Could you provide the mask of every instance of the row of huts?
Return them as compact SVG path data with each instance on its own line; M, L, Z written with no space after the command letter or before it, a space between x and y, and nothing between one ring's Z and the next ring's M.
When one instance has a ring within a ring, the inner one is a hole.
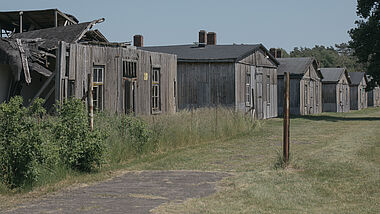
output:
M60 102L69 97L85 99L88 91L88 77L92 77L94 92L94 108L115 113L151 114L172 113L184 109L215 106L219 105L250 113L260 119L276 117L282 113L283 107L284 73L289 71L291 80L290 95L291 101L290 106L291 114L305 115L319 113L323 111L346 112L352 109L361 109L370 106L380 106L380 88L376 87L368 93L365 89L369 79L363 72L348 72L343 68L319 68L318 62L312 58L281 58L281 52L275 49L268 50L261 44L248 45L244 44L218 45L215 32L199 31L198 42L192 44L148 47L144 47L142 35L135 35L132 43L112 43L98 30L92 28L97 24L102 23L104 19L81 23L72 15L64 13L56 9L49 10L0 12L0 28L1 32L0 47L0 103L9 100L12 96L21 95L24 99L24 105L30 105L33 100L40 97L45 99L45 107L50 111L56 101Z

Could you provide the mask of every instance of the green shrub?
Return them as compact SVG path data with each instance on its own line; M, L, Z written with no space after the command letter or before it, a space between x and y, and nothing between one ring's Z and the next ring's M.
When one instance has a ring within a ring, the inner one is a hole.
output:
M0 104L0 154L0 176L3 182L4 183L11 188L19 187L31 183L36 180L39 173L38 166L42 159L41 146L44 140L40 130L39 124L37 123L36 118L32 117L33 108L29 108L22 107L23 99L20 97L14 97L7 103ZM38 103L32 106L39 110Z
M123 117L123 122L125 122L121 124L125 126L123 127L122 128L123 134L125 135L124 139L129 139L129 142L132 147L136 153L142 153L144 149L147 145L151 138L152 133L147 124L139 118L131 116L127 116Z
M54 130L55 138L59 146L59 152L62 162L74 170L85 171L90 171L101 165L104 160L104 154L106 150L106 147L104 142L106 135L99 130L91 131L88 124L87 112L84 104L79 99L68 99L57 109L58 117L58 121Z

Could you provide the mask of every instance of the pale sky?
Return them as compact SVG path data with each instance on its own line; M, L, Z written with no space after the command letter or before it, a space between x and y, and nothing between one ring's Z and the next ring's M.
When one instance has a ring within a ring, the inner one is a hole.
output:
M208 31L217 32L217 44L251 44L262 43L266 48L280 47L289 51L296 47L313 47L317 45L331 46L337 43L348 42L350 38L347 31L355 26L354 22L358 19L356 15L356 0L225 0L132 0L42 0L12 0L2 4L0 11L57 8L62 11L76 16L80 22L90 21L104 17L106 21L96 26L110 41L120 42L132 40L133 35L141 33L144 37L144 46L182 44L189 44L198 41L198 31L202 29Z

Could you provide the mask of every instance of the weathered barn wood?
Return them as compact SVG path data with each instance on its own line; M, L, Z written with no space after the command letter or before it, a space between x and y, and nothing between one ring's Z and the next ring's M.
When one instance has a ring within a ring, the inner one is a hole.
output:
M364 72L351 72L347 73L349 74L351 80L350 89L350 109L353 110L360 110L364 108L367 108L367 95L366 91L367 81L368 83L367 78Z
M68 58L66 51L56 52L59 42L63 41L68 43L109 42L98 30L90 30L94 25L105 20L103 19L95 20L91 22L78 23L75 17L63 13L55 9L52 10L27 11L22 14L24 19L24 27L30 26L22 32L11 34L9 38L1 38L0 45L0 60L4 66L1 66L0 75L5 82L0 88L0 102L8 100L11 96L19 95L24 98L24 105L28 106L35 99L40 97L46 100L44 105L48 110L52 109L56 97L60 99L67 98L70 94L55 91L55 86L59 86L67 87L73 79L72 74L63 81L55 82L53 74L58 77L66 74L66 58ZM4 30L9 30L14 24L12 20L12 16L19 16L18 12L0 12L0 24ZM55 75L55 70L56 64L60 64L61 71ZM31 17L34 17L31 24Z
M275 117L277 116L277 60L271 56L266 48L262 44L252 45L206 45L202 42L198 45L181 45L167 46L147 47L141 48L145 50L159 52L169 53L178 55L178 109L205 107L219 105L235 108L240 111L251 112L255 112L255 116L260 119Z
M368 91L368 107L379 107L380 105L380 87L378 86L377 86L372 89L373 90Z
M320 68L323 77L322 82L322 99L323 103L322 112L348 112L350 109L350 90L349 85L351 82L348 73L345 68Z
M305 57L307 58L277 58L280 64L278 67L278 114L282 116L283 110L284 78L284 72L290 72L290 114L297 115L304 115L322 113L322 84L321 79L323 78L321 73L318 69L317 61L313 58Z
M94 76L94 105L97 110L104 110L115 113L128 113L149 115L147 114L172 113L176 111L176 87L177 75L176 71L177 67L175 55L160 53L155 53L136 49L135 47L117 47L104 45L92 45L70 44L62 42L58 50L67 57L60 57L59 63L57 63L57 69L59 76L57 80L60 84L56 84L57 92L57 99L61 100L71 96L79 98L84 97L87 90L87 76L91 71Z

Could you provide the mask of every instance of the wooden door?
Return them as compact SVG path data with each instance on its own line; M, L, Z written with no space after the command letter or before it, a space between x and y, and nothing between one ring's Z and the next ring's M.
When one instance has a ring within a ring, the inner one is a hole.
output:
M263 77L262 73L257 73L256 76L256 83L257 101L257 112L258 118L263 119L264 117L263 100Z
M257 116L257 108L256 104L257 100L256 89L256 66L251 66L250 79L251 77L251 91L250 96L251 94L250 105L252 110L252 114L256 114L254 115Z
M314 112L314 82L312 81L310 81L310 101L309 114L313 114Z
M135 114L136 106L136 81L132 79L125 79L124 82L124 106L125 114Z

